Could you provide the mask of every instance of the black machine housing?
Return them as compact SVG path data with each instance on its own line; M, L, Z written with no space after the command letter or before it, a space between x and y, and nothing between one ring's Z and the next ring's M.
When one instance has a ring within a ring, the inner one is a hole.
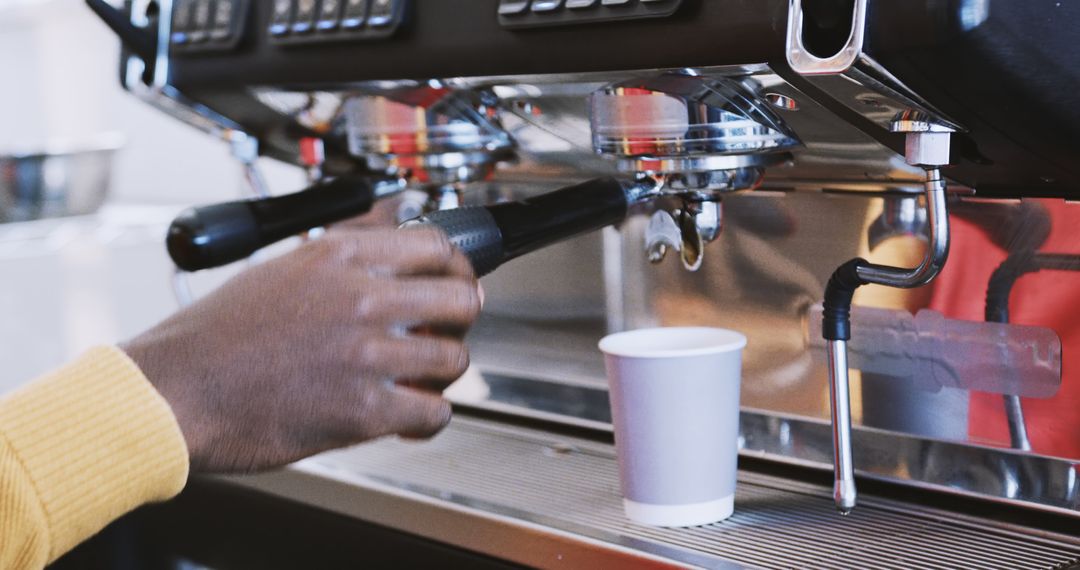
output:
M311 133L254 97L253 89L342 90L370 81L594 73L765 64L786 81L847 122L902 155L904 137L881 128L830 98L787 64L785 46L790 0L600 0L570 9L561 2L506 0L370 0L368 18L378 9L390 16L350 30L330 16L320 29L317 18L366 2L229 0L175 0L174 10L210 11L209 32L192 41L192 20L180 18L188 30L173 30L168 83L188 98L228 118L262 143L262 153L296 162L296 140ZM1080 4L1049 0L867 0L866 51L890 73L965 129L954 136L949 178L985 197L1080 197L1080 35ZM807 48L827 54L847 38L854 0L803 0ZM229 28L213 36L213 14L230 13ZM329 154L346 157L344 141L326 140ZM295 32L296 21L306 18L315 9L315 25ZM293 21L283 29L281 7L288 5Z

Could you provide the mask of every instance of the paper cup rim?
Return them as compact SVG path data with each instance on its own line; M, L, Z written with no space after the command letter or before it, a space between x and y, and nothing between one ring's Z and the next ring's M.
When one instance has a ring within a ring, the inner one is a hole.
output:
M734 330L712 327L657 327L622 332L609 335L600 340L598 347L604 354L628 358L671 358L701 356L725 353L743 349L747 343L746 336ZM679 343L679 339L693 338L692 344L687 347L684 339Z

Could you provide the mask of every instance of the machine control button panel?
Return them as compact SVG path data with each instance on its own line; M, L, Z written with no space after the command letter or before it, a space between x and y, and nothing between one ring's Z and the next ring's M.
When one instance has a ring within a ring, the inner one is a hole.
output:
M395 13L395 0L371 0L371 6L368 21L368 25L374 27L384 27L392 24Z
M661 18L674 15L684 0L499 0L498 16L501 26L509 28L526 28L569 25L587 23L646 18Z
M409 0L274 0L275 8L268 29L271 43L281 45L309 44L342 41L357 41L381 39L391 36L400 26L406 15Z
M316 9L317 0L297 0L291 28L291 32L301 34L313 31L315 28L315 22L318 13Z
M345 8L341 23L342 28L353 30L362 28L366 24L367 18L369 0L345 0Z
M335 29L341 25L342 13L342 4L341 0L323 0L320 5L318 13L318 20L316 24L316 29L320 31L330 31Z
M176 53L199 52L217 52L233 50L237 45L244 31L243 23L247 20L250 0L174 0L173 7L170 41L171 49Z
M500 15L515 15L524 13L530 8L530 0L502 0L499 5L498 11Z
M532 4L532 11L541 13L546 12L553 12L559 10L563 4L563 0L534 0Z

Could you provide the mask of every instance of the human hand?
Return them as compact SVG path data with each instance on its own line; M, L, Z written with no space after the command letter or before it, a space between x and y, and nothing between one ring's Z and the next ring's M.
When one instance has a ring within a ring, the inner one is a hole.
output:
M400 195L378 199L367 213L335 223L328 228L331 232L341 229L350 230L380 228L395 228L400 225L399 214L403 199Z
M122 346L172 407L188 445L193 471L248 472L283 465L316 453L392 434L423 438L435 434L450 420L450 405L439 396L395 384L400 378L443 387L465 373L469 354L460 336L445 331L464 331L476 318L480 308L479 289L468 260L436 229L339 229L290 253L244 271L210 295Z

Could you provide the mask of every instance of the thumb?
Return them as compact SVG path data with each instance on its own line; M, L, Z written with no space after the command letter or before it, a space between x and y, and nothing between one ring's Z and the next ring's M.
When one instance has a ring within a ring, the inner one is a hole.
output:
M434 436L446 426L451 418L452 410L449 402L438 395L400 387L396 387L387 394L385 404L390 412L391 430L395 433L409 438L424 439Z

